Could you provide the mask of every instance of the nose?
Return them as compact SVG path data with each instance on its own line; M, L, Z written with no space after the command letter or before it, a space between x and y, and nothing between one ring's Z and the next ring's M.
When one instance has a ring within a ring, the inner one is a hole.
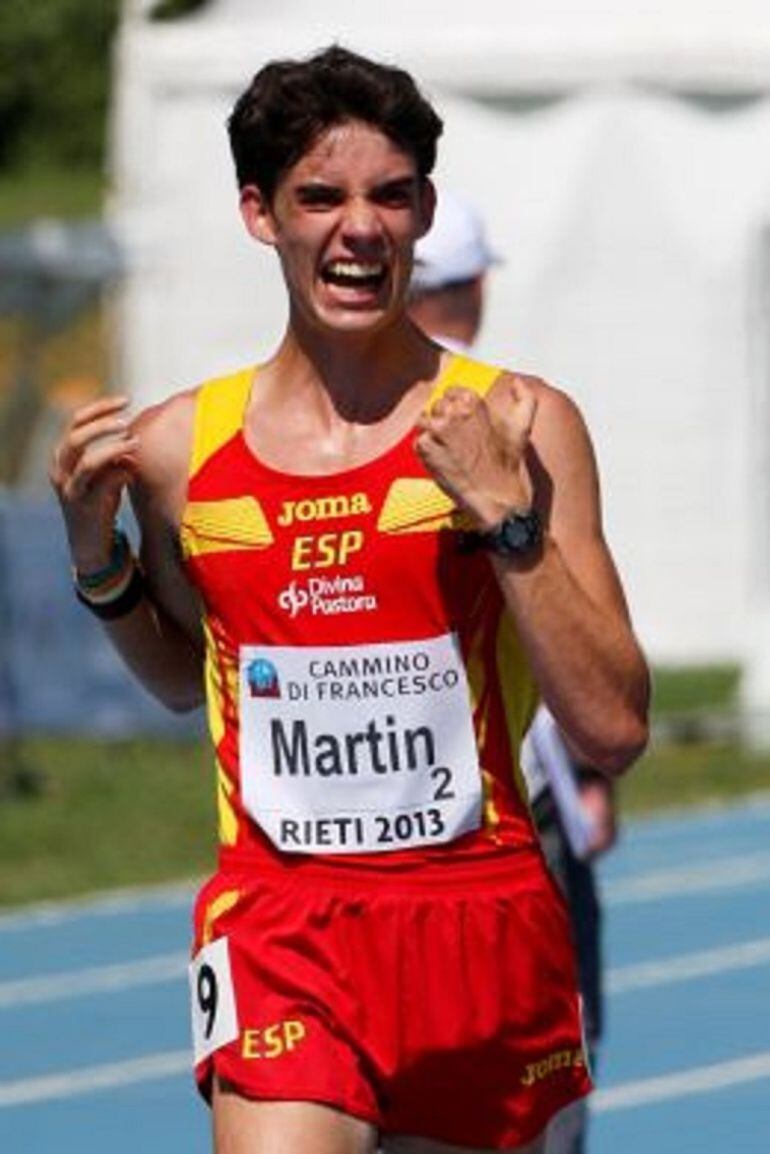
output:
M380 244L383 233L381 221L375 205L363 197L353 197L346 203L342 223L342 232L345 240L358 244Z

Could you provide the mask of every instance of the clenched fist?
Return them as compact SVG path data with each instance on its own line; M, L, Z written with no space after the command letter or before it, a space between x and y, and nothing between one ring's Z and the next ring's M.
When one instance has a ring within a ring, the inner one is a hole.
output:
M525 457L537 406L533 392L525 383L513 377L507 377L495 387L493 395L484 398L463 387L451 388L420 418L415 448L418 455L439 485L471 518L480 530L487 530L497 525L512 509L524 511L532 507L533 488Z

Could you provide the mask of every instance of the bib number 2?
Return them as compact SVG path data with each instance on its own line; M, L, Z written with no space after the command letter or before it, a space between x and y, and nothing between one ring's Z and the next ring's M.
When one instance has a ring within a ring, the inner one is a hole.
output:
M237 1038L239 1031L232 978L228 942L226 938L220 938L203 948L195 957L189 967L194 1057L196 1065L216 1050Z

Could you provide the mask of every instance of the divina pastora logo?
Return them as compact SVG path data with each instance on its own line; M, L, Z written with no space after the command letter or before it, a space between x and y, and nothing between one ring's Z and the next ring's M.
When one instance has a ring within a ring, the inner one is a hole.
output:
M311 614L323 616L367 612L378 609L378 600L375 594L367 592L364 577L360 575L338 575L332 578L315 577L302 584L295 579L278 594L278 605L293 619L306 610Z
M251 698L281 698L281 691L277 669L272 662L264 658L257 658L250 662L247 668L246 675Z

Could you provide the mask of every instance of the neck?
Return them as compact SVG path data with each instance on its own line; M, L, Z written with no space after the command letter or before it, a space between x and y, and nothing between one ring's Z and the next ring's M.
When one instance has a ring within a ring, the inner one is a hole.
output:
M303 397L303 403L315 403L331 422L335 419L362 424L376 423L393 411L406 393L419 382L432 379L438 373L440 353L404 315L384 330L371 333L327 333L292 320L271 365L288 401L291 394Z

